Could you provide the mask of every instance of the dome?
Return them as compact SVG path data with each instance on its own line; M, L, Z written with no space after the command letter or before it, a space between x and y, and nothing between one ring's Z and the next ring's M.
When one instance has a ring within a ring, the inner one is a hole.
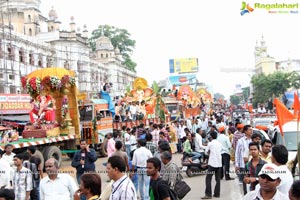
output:
M120 48L119 50L118 45L115 49L115 54L118 55L120 54Z
M112 45L111 41L108 37L104 36L101 36L96 42L96 50L108 50L113 51L114 49L113 45Z
M53 7L52 6L51 11L50 9L48 16L49 14L49 19L52 20L56 20L58 17L56 10L55 11Z

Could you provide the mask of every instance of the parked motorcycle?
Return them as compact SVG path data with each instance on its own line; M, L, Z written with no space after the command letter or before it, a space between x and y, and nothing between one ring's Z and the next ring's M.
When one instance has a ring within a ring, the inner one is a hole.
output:
M192 176L198 175L205 174L205 173L208 168L208 164L206 163L201 162L199 159L195 160L192 162L190 162L186 159L182 161L182 171L185 171L187 176L190 177L194 177Z

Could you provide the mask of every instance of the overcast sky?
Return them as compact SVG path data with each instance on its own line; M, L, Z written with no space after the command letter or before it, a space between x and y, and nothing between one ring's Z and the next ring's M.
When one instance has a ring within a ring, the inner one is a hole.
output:
M268 48L268 54L277 60L300 59L300 31L299 27L300 14L271 14L263 9L256 9L252 12L241 16L240 11L243 1L222 1L176 0L93 0L78 1L70 0L41 0L41 10L47 17L52 5L57 12L59 19L62 23L62 27L68 27L70 17L74 16L77 27L82 27L86 24L90 32L100 25L108 24L120 28L128 29L132 39L136 41L136 46L134 50L133 59L138 65L137 70L138 75L147 79L150 84L154 80L158 81L169 77L169 59L180 58L199 58L199 72L197 76L199 80L213 86L214 92L219 92L228 95L232 93L236 84L248 85L251 73L221 73L220 68L254 68L254 49L256 41L260 41L263 34ZM247 1L252 8L256 2L265 3L283 3L284 1L261 0L257 1ZM289 0L288 3L297 3L297 1ZM300 12L300 1L299 9L292 9Z

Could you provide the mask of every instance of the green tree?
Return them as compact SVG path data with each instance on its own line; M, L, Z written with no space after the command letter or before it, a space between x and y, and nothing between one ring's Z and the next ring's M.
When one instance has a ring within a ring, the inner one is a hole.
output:
M134 71L137 64L131 59L131 57L136 41L129 38L131 37L130 33L125 29L121 29L113 26L107 25L99 25L98 28L92 31L92 35L89 39L89 44L93 51L97 50L96 49L96 40L104 34L104 36L108 37L111 41L114 48L118 47L122 56L123 60L124 60L122 64L124 64L129 70Z
M223 94L219 93L215 93L214 96L214 97L216 100L217 102L219 99L223 99L224 101L225 97Z
M291 74L289 78L290 78L290 84L291 84L290 86L298 90L300 87L300 74L297 72L293 71L292 73L291 71Z
M282 71L278 71L268 75L262 74L258 74L254 76L251 78L251 82L253 85L254 90L253 97L253 104L255 108L258 103L265 103L270 97L272 98L284 96L284 93L291 87L292 83L291 77L291 73L281 72Z
M242 88L243 92L243 99L245 100L245 104L247 102L248 98L250 95L250 87L244 87L246 88Z
M240 103L241 99L241 97L240 96L232 95L231 94L230 99L231 104L238 105Z

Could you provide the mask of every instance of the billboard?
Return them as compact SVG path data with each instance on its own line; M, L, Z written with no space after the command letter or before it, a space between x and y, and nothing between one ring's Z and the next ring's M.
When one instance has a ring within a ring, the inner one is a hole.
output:
M194 73L198 72L198 58L182 58L180 59L171 59L169 60L169 64L170 74L175 73Z
M197 79L196 74L187 74L183 75L179 75L169 76L169 81L170 85L177 85L175 86L188 85L195 84L197 83Z
M31 106L30 102L31 98L28 94L0 94L0 114L29 114L30 110L31 110Z

